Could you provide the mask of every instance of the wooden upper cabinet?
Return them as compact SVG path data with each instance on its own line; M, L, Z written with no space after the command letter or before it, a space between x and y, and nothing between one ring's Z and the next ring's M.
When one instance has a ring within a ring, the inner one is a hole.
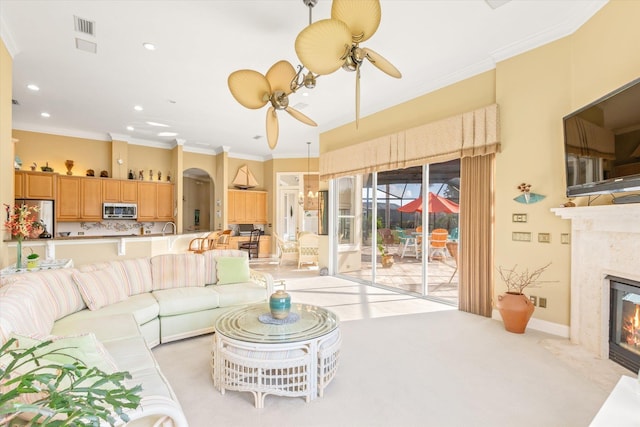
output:
M126 203L137 203L138 183L134 180L124 180L104 179L102 182L103 202Z
M144 182L138 182L137 190L138 194L137 200L138 202L138 220L155 221L173 221L174 199L174 184L166 183Z
M157 204L157 184L152 182L137 182L138 192L138 220L145 220L152 221L156 218Z
M174 184L169 184L157 183L157 213L156 218L160 220L173 221L174 189Z
M228 222L234 224L267 224L267 193L263 191L228 190Z
M15 198L54 200L56 195L55 185L57 174L47 172L23 171L15 171Z
M98 179L85 178L81 180L81 211L80 218L83 220L102 221L102 182Z
M56 211L58 221L72 221L80 219L81 203L81 177L63 176L59 176L57 184Z

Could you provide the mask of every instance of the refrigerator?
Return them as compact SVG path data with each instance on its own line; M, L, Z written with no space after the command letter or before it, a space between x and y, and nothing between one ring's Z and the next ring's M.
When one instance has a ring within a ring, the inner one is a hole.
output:
M34 206L38 208L38 210L35 214L38 220L42 221L46 227L46 232L51 236L55 236L54 223L54 217L55 213L54 208L54 200L43 200L21 199L16 199L15 202L16 206L26 205L29 206Z

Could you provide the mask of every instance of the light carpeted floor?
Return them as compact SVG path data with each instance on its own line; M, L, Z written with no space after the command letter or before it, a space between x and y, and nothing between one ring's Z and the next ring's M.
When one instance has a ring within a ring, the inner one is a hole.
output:
M553 427L588 426L621 374L633 374L608 360L598 360L565 340L531 330L522 335L506 333L501 322L457 311L451 307L329 277L315 277L287 279L287 290L295 301L321 305L336 312L342 320L343 343L338 374L325 391L325 396L307 403L301 398L267 396L264 409L255 409L252 394L228 391L223 395L213 387L210 372L211 334L155 347L154 353L175 391L192 427L227 426L537 426Z

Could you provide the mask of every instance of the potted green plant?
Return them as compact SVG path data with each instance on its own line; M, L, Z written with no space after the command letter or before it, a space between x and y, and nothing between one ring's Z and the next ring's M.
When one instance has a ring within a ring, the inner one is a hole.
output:
M550 263L531 272L527 269L517 272L517 265L510 269L503 268L502 265L498 267L499 274L507 287L507 292L498 296L498 301L496 304L502 318L507 331L515 333L524 333L529 320L535 309L535 307L528 297L523 292L525 288L537 281L541 274L552 264Z
M128 372L107 373L95 367L87 367L78 359L65 353L65 348L46 349L53 341L45 341L29 348L15 348L16 338L10 338L0 349L0 425L23 425L25 419L29 420L26 425L38 424L56 426L98 426L105 422L113 426L121 420L125 422L130 421L125 410L138 408L140 401L141 386L127 387L124 380L132 377ZM52 356L63 356L69 363L57 362L47 359Z
M387 250L387 249L382 243L378 242L377 245L378 250L380 253L381 257L381 261L383 268L389 268L393 265L394 261L393 255L390 254Z
M39 256L36 252L35 254L33 251L27 256L27 269L33 269L38 268L39 264Z

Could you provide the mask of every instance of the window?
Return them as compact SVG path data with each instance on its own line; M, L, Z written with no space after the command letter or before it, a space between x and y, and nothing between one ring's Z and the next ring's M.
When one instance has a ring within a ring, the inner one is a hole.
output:
M355 239L354 233L355 231L356 208L355 199L355 187L356 183L354 177L338 178L337 186L338 194L338 213L337 217L338 233L338 244L355 244Z

